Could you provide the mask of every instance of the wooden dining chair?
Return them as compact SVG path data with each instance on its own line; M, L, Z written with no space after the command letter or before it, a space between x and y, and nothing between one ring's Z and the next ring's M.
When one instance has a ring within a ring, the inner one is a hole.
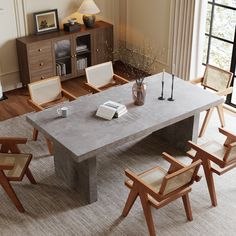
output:
M25 174L29 180L33 184L37 184L29 168L29 164L32 158L32 154L25 154L21 153L17 145L20 144L25 144L28 140L25 138L9 137L0 137L0 143L1 147L0 150L0 183L3 188L16 207L20 212L24 212L25 210L17 196L15 192L10 183L10 181L21 181Z
M143 172L137 175L129 170L125 170L125 174L130 179L125 181L126 186L131 189L129 195L122 213L125 218L128 214L138 196L140 197L141 203L148 228L150 236L156 235L150 207L153 206L158 209L175 200L178 198L182 197L183 202L187 217L190 222L192 219L192 215L188 193L192 190L190 187L195 180L196 179L198 170L201 164L201 160L197 160L187 167L173 157L166 153L163 153L163 157L171 164L168 171L158 166Z
M210 90L215 92L217 95L226 97L227 95L232 93L234 87L230 87L233 76L233 73L208 64L205 69L204 76L200 78L191 81L191 83L197 84L200 83L203 87L205 89L210 89ZM214 109L214 107L207 110L199 135L201 138L204 134L207 126L209 122L211 116ZM225 125L225 122L223 110L223 104L219 104L221 105L216 106L222 127L226 126Z
M85 69L87 82L85 84L86 87L89 92L96 93L115 85L128 83L129 81L115 74L114 74L112 62L110 61L108 62L107 62L92 66L88 67Z
M28 99L28 102L35 111L41 111L47 108L62 102L64 102L68 100L71 101L76 99L76 97L64 89L62 88L60 78L59 76L55 76L50 78L38 81L28 84L29 93L30 95L30 99ZM50 154L52 154L52 144L51 142L47 137L46 140ZM38 130L34 128L33 133L33 140L37 141L38 134Z
M212 205L217 207L217 201L216 194L213 177L213 173L214 173L220 176L236 167L236 135L222 128L219 128L219 132L225 136L226 136L226 141L222 144L213 140L205 143L201 145L196 144L189 140L189 144L193 150L188 151L188 156L195 160L201 159L207 183Z

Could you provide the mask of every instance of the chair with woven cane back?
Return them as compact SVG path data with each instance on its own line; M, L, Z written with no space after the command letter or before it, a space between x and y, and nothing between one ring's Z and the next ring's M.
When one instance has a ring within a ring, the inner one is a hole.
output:
M21 153L17 145L20 144L25 144L28 140L25 138L9 137L0 137L0 146L1 144L0 153L0 183L3 188L16 207L20 212L24 212L25 210L17 196L15 192L10 183L10 181L21 181L25 174L29 180L33 184L37 184L29 168L29 164L33 156L30 154Z
M120 76L116 74L114 74L112 62L110 61L108 62L107 62L88 67L85 69L87 82L85 83L85 87L86 85L88 91L94 93L101 92L101 91L113 86L116 85L128 83L129 81Z
M29 94L30 92L30 98L28 101L29 105L36 111L41 111L52 106L62 102L64 102L68 100L71 101L76 99L76 97L64 89L62 88L60 78L59 76L55 76L47 79L42 80L28 84ZM48 144L49 153L51 154L53 153L52 149L52 145L51 141L47 138L46 137L47 146ZM33 133L33 140L37 141L38 134L38 130L34 128Z
M220 127L218 131L226 137L225 142L222 144L213 140L205 143L201 145L196 144L189 140L189 144L193 150L188 151L188 156L194 160L198 160L198 159L202 160L202 163L207 183L212 205L217 207L217 201L215 188L214 184L213 173L214 173L220 176L236 167L236 135Z
M168 171L158 166L143 172L137 175L129 170L125 170L125 174L130 179L124 182L126 186L131 189L129 195L122 213L123 216L127 216L134 203L138 196L140 197L141 203L148 228L150 236L156 235L153 221L150 206L153 206L158 209L175 200L178 198L182 197L183 202L187 217L190 222L192 219L192 215L189 198L189 193L191 190L191 186L196 179L198 170L201 164L201 160L198 160L187 166L178 161L173 157L166 153L163 153L163 157L171 164Z
M205 69L204 76L200 78L191 81L191 83L197 84L200 83L203 87L204 89L208 89L215 92L217 95L222 96L227 96L227 95L232 93L233 89L231 86L231 82L233 77L233 73L230 72L216 67L208 64ZM198 137L202 137L204 134L207 126L209 122L211 116L214 109L214 106L206 111L206 114ZM222 127L226 126L225 125L225 122L223 110L223 104L219 104L221 105L216 106Z

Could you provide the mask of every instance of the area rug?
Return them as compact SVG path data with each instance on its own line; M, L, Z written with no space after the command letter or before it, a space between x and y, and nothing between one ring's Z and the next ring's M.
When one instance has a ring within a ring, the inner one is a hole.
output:
M85 204L78 193L70 189L55 175L53 157L48 155L47 147L44 139L40 134L38 142L32 141L32 128L26 121L24 115L19 117L0 122L0 136L19 136L28 138L27 144L20 147L22 151L32 153L33 157L30 168L38 184L33 186L25 177L21 183L13 183L13 187L26 210L23 214L18 212L1 187L0 190L0 235L15 235L19 236L32 235L36 236L55 235L125 235L134 236L149 235L139 198L126 218L121 217L121 213L128 195L128 190L124 185L125 176L123 171L128 168L136 172L158 165L168 168L168 164L161 157L161 153L165 151L175 156L186 164L191 162L184 154L152 136L152 135L115 148L111 151L100 154L97 158L98 174L98 201L89 205ZM214 236L221 235L234 236L236 231L236 169L220 177L214 175L218 201L218 206L212 208L204 176L200 182L193 185L193 189L190 195L190 199L194 218L192 222L187 222L181 198L158 210L152 209L153 217L157 234L166 236L175 235L207 235ZM203 142L214 137L219 140L223 140L223 136L218 133L217 128L219 124L218 118L215 113L205 136L198 142ZM236 132L236 117L226 114L227 127Z

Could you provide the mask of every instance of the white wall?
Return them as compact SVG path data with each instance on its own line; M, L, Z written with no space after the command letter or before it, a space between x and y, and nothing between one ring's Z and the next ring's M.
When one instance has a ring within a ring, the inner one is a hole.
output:
M131 45L140 45L145 41L154 42L153 47L158 56L158 70L164 67L168 69L169 38L170 0L95 0L101 12L96 19L101 19L114 24L114 36L116 45L120 39L127 41ZM34 32L33 12L42 11L57 8L61 27L64 21L65 22L67 17L72 16L76 16L81 23L81 15L76 12L82 1L83 0L0 0L0 8L4 8L5 12L0 12L0 79L2 82L4 91L13 89L20 85L15 39Z

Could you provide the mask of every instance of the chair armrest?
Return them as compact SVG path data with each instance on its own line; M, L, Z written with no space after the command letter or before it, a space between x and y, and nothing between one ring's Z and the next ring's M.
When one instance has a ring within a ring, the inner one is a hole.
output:
M34 110L38 112L39 111L41 111L45 109L41 106L35 103L30 99L26 100L28 101L28 103Z
M215 93L220 96L225 96L232 93L233 91L233 87L229 87L225 89L217 92Z
M231 139L231 140L236 141L236 135L235 135L232 133L223 128L219 128L219 132Z
M120 76L116 74L113 75L113 80L117 83L124 84L129 83L129 81Z
M27 138L15 137L0 137L0 144L25 144L27 142Z
M170 155L168 153L164 152L162 154L164 159L170 163L171 165L168 171L168 173L171 173L183 168L184 167L186 166L180 162Z
M203 77L199 77L201 78L197 78L189 81L191 82L189 83L196 84L201 83L203 81Z
M211 153L210 153L206 150L200 146L196 144L191 141L188 141L188 143L192 149L196 150L197 153L196 153L195 157L202 159L204 158L204 159L206 158L220 166L222 169L224 166L224 162L217 156Z
M69 101L72 101L77 99L77 97L76 97L72 94L66 90L62 88L61 91L63 96L69 99Z
M88 83L86 83L84 84L86 88L87 88L89 92L96 93L103 91L99 89L92 85Z

